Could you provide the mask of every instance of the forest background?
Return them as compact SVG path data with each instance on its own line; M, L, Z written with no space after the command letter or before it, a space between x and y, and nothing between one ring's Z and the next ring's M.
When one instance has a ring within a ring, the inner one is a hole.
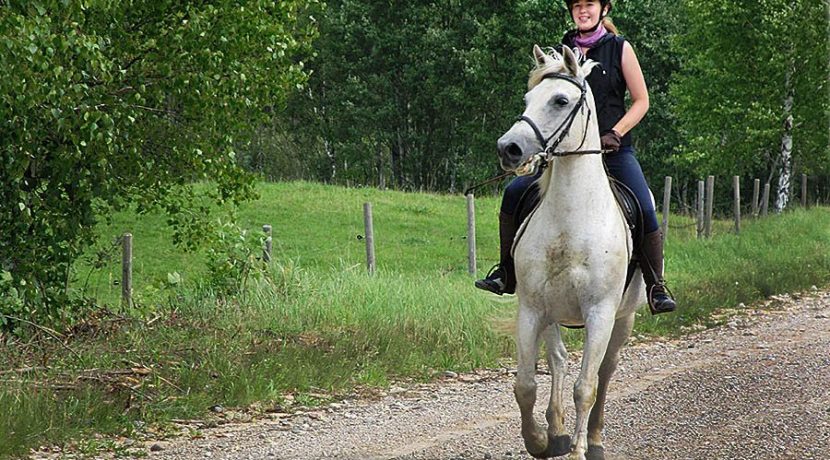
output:
M0 116L0 310L10 317L63 317L79 299L68 297L72 263L95 242L95 226L119 209L164 210L180 244L210 244L216 203L233 203L253 198L253 180L283 181L300 179L346 185L453 193L496 174L495 139L510 126L521 111L533 44L555 46L571 23L562 0L454 1L422 2L362 0L311 0L192 2L163 1L45 0L41 1L0 1ZM671 174L680 208L693 204L698 180L706 176L758 178L772 185L774 209L786 209L797 176L809 176L811 199L827 202L830 191L830 104L827 0L737 0L730 2L654 0L616 0L611 17L636 50L650 90L651 110L635 132L635 148L652 186ZM715 206L728 209L731 190L720 186Z

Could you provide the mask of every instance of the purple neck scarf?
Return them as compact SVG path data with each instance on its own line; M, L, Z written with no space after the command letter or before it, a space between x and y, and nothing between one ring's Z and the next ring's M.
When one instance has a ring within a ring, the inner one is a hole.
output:
M581 48L586 48L591 49L607 32L607 31L601 22L594 32L587 36L583 36L579 32L574 39L574 43Z

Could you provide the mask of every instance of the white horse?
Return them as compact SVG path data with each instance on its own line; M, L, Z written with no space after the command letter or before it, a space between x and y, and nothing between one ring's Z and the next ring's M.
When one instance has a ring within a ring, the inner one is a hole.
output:
M565 46L562 56L554 50L550 56L534 45L536 67L530 74L524 114L497 142L502 168L509 171L526 168L530 161L542 159L549 164L540 179L540 203L514 247L519 305L517 324L518 370L514 391L521 413L523 438L528 452L538 459L570 454L570 459L576 460L605 458L601 434L604 422L604 405L609 381L618 363L620 351L631 331L636 308L646 301L641 271L637 270L628 289L623 292L632 248L631 234L612 192L602 161L594 100L585 78L596 64L589 61L580 65L573 52ZM574 386L576 425L572 441L564 426L563 385L567 362L567 353L560 335L560 326L585 327L585 338L581 370ZM546 341L547 359L552 378L552 389L546 416L548 427L547 431L534 420L533 409L536 399L535 365L542 335Z

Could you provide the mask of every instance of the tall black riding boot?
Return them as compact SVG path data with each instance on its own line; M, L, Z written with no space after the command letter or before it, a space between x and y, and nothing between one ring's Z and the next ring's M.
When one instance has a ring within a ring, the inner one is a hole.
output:
M676 307L676 303L667 290L663 276L663 245L662 232L658 230L645 235L644 234L641 251L641 267L646 286L647 297L649 306L652 314L656 314L675 311Z
M518 229L518 225L513 216L500 211L499 218L500 256L500 262L492 268L486 277L475 282L477 288L489 291L499 295L515 293L516 282L515 271L511 251L514 239Z

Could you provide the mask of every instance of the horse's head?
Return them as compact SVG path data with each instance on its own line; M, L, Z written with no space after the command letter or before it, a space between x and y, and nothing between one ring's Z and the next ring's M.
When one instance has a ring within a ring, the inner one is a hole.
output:
M578 150L583 146L587 135L598 138L598 133L588 132L588 115L594 106L592 97L585 78L596 63L588 61L580 66L576 55L567 47L563 47L562 55L552 49L551 54L546 54L535 44L533 50L537 66L531 71L528 84L528 91L524 97L526 105L525 110L518 120L497 142L501 165L504 170L511 171L515 170L525 163L534 155L546 150L557 151Z

